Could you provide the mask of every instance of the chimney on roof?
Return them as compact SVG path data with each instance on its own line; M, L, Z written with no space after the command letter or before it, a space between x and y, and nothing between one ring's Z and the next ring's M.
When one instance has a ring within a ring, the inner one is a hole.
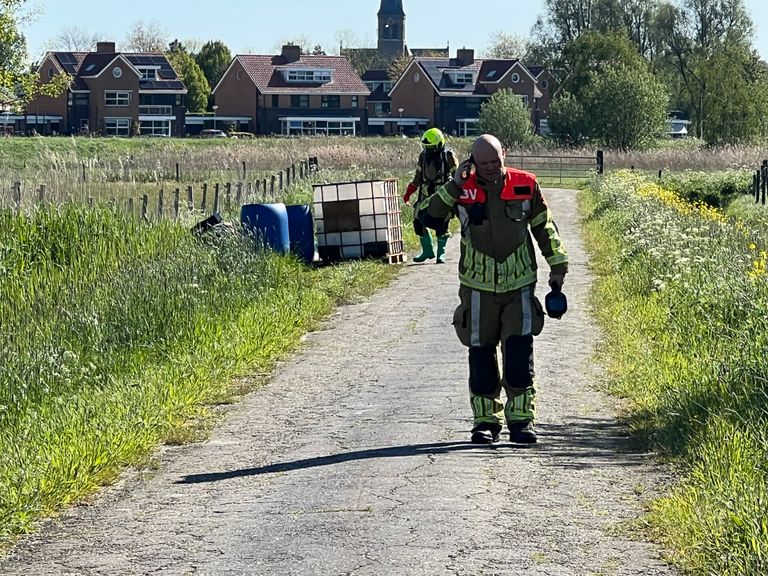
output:
M301 50L300 46L294 45L284 45L282 48L282 56L286 58L287 63L291 63L300 60L301 54Z
M456 59L459 66L466 66L474 64L474 49L460 48L462 49L457 49L457 55Z
M115 42L97 42L96 49L96 53L115 53Z

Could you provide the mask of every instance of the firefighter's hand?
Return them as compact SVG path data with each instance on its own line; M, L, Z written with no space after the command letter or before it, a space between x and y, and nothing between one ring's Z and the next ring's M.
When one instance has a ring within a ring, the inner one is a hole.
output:
M458 187L462 187L466 182L471 172L471 168L473 165L470 159L467 159L459 164L454 174L453 181Z
M556 273L550 272L549 279L548 283L551 288L559 291L563 289L562 288L564 281L565 273Z
M415 193L418 189L418 188L415 184L411 183L407 186L406 192L403 196L402 198L404 203L408 204L409 200L413 193Z

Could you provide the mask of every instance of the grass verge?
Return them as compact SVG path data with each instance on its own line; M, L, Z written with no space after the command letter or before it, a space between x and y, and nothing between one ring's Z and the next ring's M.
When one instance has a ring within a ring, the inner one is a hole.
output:
M768 573L768 379L768 360L764 353L768 337L768 277L766 273L768 230L748 226L704 205L684 202L679 196L636 174L622 173L608 175L582 195L586 230L596 274L594 308L606 335L601 361L607 368L612 391L627 400L627 418L636 435L674 462L680 481L666 496L654 502L644 520L651 534L669 550L669 558L688 573L727 576L755 576Z
M257 251L250 240L236 233L195 239L186 228L166 221L148 227L106 208L67 204L39 210L29 217L0 212L0 318L0 351L0 545L8 546L16 535L33 529L36 522L114 480L124 467L144 462L158 442L179 442L199 437L199 423L207 423L214 405L229 402L242 392L240 375L269 373L275 362L297 346L302 335L316 326L337 304L357 300L392 280L398 267L363 261L312 269L291 258Z

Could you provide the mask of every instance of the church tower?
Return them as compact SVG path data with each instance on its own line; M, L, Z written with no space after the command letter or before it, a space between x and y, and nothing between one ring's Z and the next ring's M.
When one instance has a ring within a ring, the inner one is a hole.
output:
M394 59L403 55L405 51L405 14L403 9L402 0L381 0L381 4L378 13L378 44L377 44L379 55L387 58Z

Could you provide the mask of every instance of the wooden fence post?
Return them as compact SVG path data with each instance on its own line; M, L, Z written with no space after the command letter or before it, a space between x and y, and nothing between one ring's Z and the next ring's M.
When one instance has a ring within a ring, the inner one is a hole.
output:
M597 150L596 157L597 169L597 173L601 175L604 173L604 154L603 150Z
M759 201L760 179L760 170L756 170L753 176L753 193L756 205Z
M41 205L45 204L46 198L46 186L45 184L41 184L39 189L38 198L39 204Z
M162 187L159 192L158 203L158 209L157 216L158 214L158 219L162 219L164 215L164 191Z
M762 172L761 177L762 182L761 189L762 196L761 197L761 204L764 205L766 204L766 191L768 187L768 160L764 159L761 168Z
M176 162L175 165L176 178L176 182L179 182L180 180L180 167L178 162Z
M127 201L127 209L128 213L130 216L134 216L134 200L131 196Z
M275 187L276 177L273 173L273 175L271 175L270 188L270 194L274 196L275 192Z
M228 181L225 185L225 203L227 211L231 211L231 195L232 183Z
M207 195L208 187L207 183L203 183L202 188L202 192L201 209L203 213L205 213L207 204Z
M220 210L220 187L219 183L215 183L214 188L214 197L213 212L217 214Z
M21 203L22 199L21 192L21 182L13 182L13 198L15 205L15 212L18 217L21 211Z
M247 177L246 161L242 161L242 179L246 181Z
M178 219L180 214L180 189L176 187L174 194L174 219Z
M147 194L143 194L142 200L141 217L143 222L148 222L149 218L149 211L148 207L149 203L149 198Z
M262 181L262 188L263 196L266 200L267 194L267 180L265 177Z
M283 185L284 183L283 171L281 169L278 174L278 183L279 181L278 190L282 191L284 187Z
M194 201L193 188L190 184L187 188L187 208L190 212L194 210Z
M241 181L237 182L236 197L236 206L241 206L243 202L243 183L244 182Z

